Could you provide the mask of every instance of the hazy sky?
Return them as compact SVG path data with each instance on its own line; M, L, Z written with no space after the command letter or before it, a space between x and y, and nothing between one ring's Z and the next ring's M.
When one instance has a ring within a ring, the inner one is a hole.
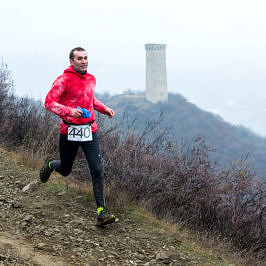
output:
M260 0L111 0L74 0L44 0L0 0L0 55L13 73L17 95L26 95L43 100L53 81L69 65L68 56L70 49L79 45L87 49L89 57L89 71L95 75L97 80L96 92L120 93L130 88L142 92L145 88L145 53L144 44L149 43L167 43L166 55L167 61L168 91L179 93L200 107L217 113L230 123L241 124L266 137L266 0Z

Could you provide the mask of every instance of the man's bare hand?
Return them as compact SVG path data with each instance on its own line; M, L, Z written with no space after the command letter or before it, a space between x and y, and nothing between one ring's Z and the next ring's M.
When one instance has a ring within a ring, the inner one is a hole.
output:
M80 116L84 113L82 111L76 108L74 108L71 110L71 114L70 115L75 118L77 118L82 117Z
M113 118L115 114L115 113L111 108L107 108L105 112L106 116L107 114L109 118Z

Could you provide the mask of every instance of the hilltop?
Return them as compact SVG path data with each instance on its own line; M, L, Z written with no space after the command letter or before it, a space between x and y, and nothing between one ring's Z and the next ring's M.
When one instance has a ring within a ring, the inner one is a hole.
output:
M256 172L261 179L265 179L266 167L265 163L266 159L266 139L259 136L242 126L235 126L223 120L223 118L210 112L202 110L195 105L187 101L182 95L176 94L169 94L168 103L162 103L152 104L145 99L144 94L125 93L125 94L115 96L105 95L97 95L102 101L116 110L116 121L121 121L126 115L128 124L136 119L135 127L140 133L144 128L148 121L154 121L160 119L159 130L167 129L167 135L176 141L181 141L188 142L197 137L202 137L213 151L210 154L211 161L215 162L221 167L241 157L246 157L251 164L251 166ZM162 113L162 117L160 118L160 113Z

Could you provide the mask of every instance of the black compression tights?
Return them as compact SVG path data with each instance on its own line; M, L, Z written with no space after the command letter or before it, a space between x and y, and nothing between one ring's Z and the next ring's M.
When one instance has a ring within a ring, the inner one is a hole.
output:
M100 149L97 134L93 132L93 140L84 142L68 141L67 138L67 134L60 134L59 142L60 156L60 160L56 160L52 161L50 165L54 170L58 172L64 176L66 176L70 174L72 170L73 163L79 148L81 146L87 160L90 170L92 178L93 188L97 207L105 207L104 196L104 191L103 178L101 172L102 169L101 164L101 160Z

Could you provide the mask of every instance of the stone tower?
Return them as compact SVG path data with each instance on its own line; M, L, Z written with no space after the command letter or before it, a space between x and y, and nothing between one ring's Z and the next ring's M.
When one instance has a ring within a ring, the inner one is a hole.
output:
M168 100L167 80L166 65L166 58L165 54L166 44L145 44L146 56L146 99L152 103L156 103L160 101L163 102L167 102Z

